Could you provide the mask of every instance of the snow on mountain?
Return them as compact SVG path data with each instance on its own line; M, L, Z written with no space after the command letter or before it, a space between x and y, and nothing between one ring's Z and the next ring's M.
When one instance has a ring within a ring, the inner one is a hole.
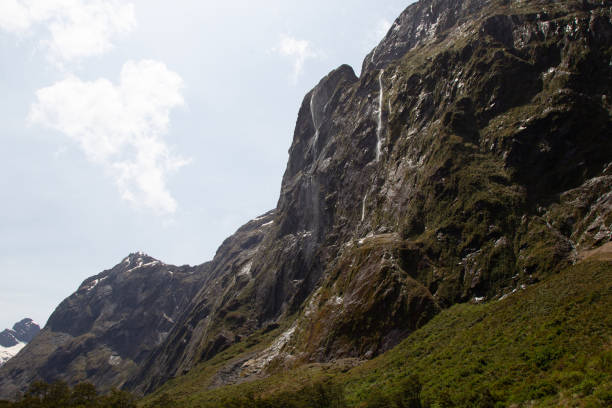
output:
M6 329L0 333L0 366L13 357L28 343L37 335L40 330L39 325L29 318L26 318L14 324L13 329Z
M7 361L13 357L24 347L25 347L26 343L20 342L17 343L17 344L11 347L6 347L0 346L0 366L2 366Z

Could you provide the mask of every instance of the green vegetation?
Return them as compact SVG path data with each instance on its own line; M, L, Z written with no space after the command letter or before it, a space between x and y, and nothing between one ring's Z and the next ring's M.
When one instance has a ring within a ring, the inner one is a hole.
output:
M610 213L596 202L611 189L609 182L598 177L610 158L609 111L603 96L608 93L610 48L607 41L582 42L579 35L560 29L594 24L578 2L513 2L498 0L484 6L479 16L456 22L458 29L422 46L414 47L402 58L386 65L382 73L385 152L378 167L351 168L363 150L346 149L357 141L354 130L338 125L332 163L343 163L341 180L325 198L337 223L322 254L329 255L322 281L297 313L295 331L284 354L272 360L262 378L242 365L257 356L255 349L238 349L243 342L167 384L144 404L163 398L180 406L251 406L232 395L250 395L255 406L299 406L290 401L309 401L316 387L339 387L348 406L401 406L409 377L420 385L418 403L424 406L505 406L536 401L536 405L605 405L610 381L606 370L598 368L610 342L609 300L595 269L609 273L609 263L573 264L585 248L602 243L594 222L601 217L610 226ZM340 124L354 117L358 129L371 129L373 124L363 117L364 94L377 95L381 70L364 71L356 87L347 90L334 114ZM233 333L254 315L249 296L224 304L218 327ZM400 346L357 368L348 369L357 362L344 357L371 358L412 333ZM577 287L584 296L601 293L593 304L576 301ZM266 264L275 271L278 252L270 250ZM355 177L367 179L373 171L374 185L365 187ZM346 226L362 217L354 236ZM470 299L489 299L485 305L466 304ZM518 27L525 42L516 48ZM307 364L313 361L334 361L328 364ZM500 294L513 294L498 302ZM231 382L236 386L214 388Z
M608 363L611 357L612 318L609 314L612 306L612 267L609 263L590 262L577 265L543 282L516 293L501 301L495 301L482 305L459 304L442 313L400 345L386 354L351 371L346 382L350 402L357 406L373 389L393 391L406 372L418 374L423 384L422 398L425 405L454 406L505 406L535 400L538 406L556 406L570 404L569 400L580 401L591 406L605 406L606 396L612 388L612 367Z
M71 389L65 382L59 381L50 384L38 381L31 384L27 391L15 402L0 401L0 408L136 408L136 398L128 392L113 389L107 394L103 395L99 395L95 387L89 383L81 383L76 385Z
M177 378L140 403L145 407L397 407L481 407L532 406L545 407L568 406L603 407L612 405L612 308L612 262L585 260L544 281L512 294L502 300L496 300L483 304L460 304L443 311L393 349L377 358L352 368L344 361L327 364L312 364L279 372L267 378L219 388L209 388L212 384L198 383L193 379L213 376L220 367L219 361L214 365L203 363L186 376Z

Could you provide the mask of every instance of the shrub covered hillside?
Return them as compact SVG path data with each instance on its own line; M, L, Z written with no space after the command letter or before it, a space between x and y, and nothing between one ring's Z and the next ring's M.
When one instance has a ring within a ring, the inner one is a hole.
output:
M218 361L202 363L188 374L172 380L140 403L144 407L416 407L603 407L612 406L612 254L612 247L608 246L606 251L601 251L537 284L507 294L504 298L481 304L470 303L457 305L445 310L395 348L372 360L351 368L356 362L342 360L325 364L309 364L296 369L281 371L267 378L238 385L214 388L219 363L238 361L241 353L250 353L239 347L230 348L220 355Z

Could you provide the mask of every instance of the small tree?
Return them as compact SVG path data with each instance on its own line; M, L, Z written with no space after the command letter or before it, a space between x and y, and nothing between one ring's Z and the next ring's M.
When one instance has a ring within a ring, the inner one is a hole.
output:
M77 408L91 408L99 406L98 401L98 394L94 385L90 383L80 383L75 385L72 391L70 398L70 406Z
M115 389L112 389L110 393L101 399L101 406L105 408L136 408L136 401L135 397L131 394L127 392Z
M176 406L176 402L174 400L169 394L165 393L163 393L160 397L155 399L151 404L150 407L153 408L172 408Z
M64 408L70 405L69 404L71 394L70 389L67 383L59 380L49 385L47 394L43 401L45 407L52 408Z
M400 382L400 391L394 398L395 405L399 408L422 408L421 397L422 385L418 376L416 375L409 375Z
M371 390L365 406L368 408L389 408L393 406L393 404L390 398L382 393L378 388Z
M41 381L36 381L31 383L23 397L25 399L33 400L37 400L41 402L46 398L49 392L49 384L45 382Z

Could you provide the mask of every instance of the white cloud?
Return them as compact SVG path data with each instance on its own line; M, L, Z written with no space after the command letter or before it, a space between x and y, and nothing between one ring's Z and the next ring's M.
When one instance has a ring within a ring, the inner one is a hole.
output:
M300 40L287 35L283 35L279 44L275 51L282 56L293 58L293 71L291 77L293 82L297 82L297 81L303 70L304 64L307 59L318 57L318 53L314 49L309 41L305 40Z
M59 61L69 61L81 58L100 55L112 49L112 38L119 34L128 32L135 27L136 22L133 4L118 0L0 0L0 29L15 34L22 35L33 32L37 28L41 27L47 32L41 41L47 48L51 57Z
M90 161L103 165L114 178L122 198L139 207L146 207L160 214L176 212L177 203L166 188L166 175L189 162L185 159L173 154L163 138L168 131L170 110L185 103L182 96L183 81L179 75L169 70L162 62L144 60L139 62L129 61L123 66L119 84L115 85L106 79L87 82L73 76L37 91L37 100L30 109L30 121L62 132L77 143Z

